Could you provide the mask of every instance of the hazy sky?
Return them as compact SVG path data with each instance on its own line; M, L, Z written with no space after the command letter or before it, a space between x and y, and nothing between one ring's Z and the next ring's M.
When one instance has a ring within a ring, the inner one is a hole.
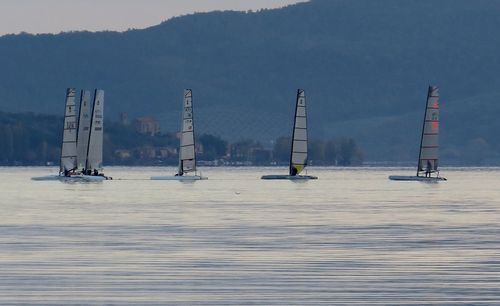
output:
M0 35L11 33L18 33L22 31L33 33L55 33L72 30L125 30L129 28L142 28L157 24L174 16L198 12L217 10L244 10L264 8L273 8L304 1L296 0L0 0Z

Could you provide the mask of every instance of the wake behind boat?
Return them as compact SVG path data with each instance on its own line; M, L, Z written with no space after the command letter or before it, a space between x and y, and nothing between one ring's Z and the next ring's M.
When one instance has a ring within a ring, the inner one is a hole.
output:
M154 180L164 180L169 181L167 180L176 181L189 181L206 180L209 178L199 175L188 175L178 176L174 175L172 176L153 176L149 179Z
M102 182L102 181L110 179L110 178L102 176L87 175L77 174L71 174L66 176L64 175L52 175L37 177L33 177L32 180L37 181L52 181L73 182Z
M194 123L193 104L192 89L185 89L184 94L180 141L179 154L179 165L177 174L170 176L155 176L151 177L151 180L165 180L188 181L205 180L209 178L201 176L201 174L197 175L195 144ZM193 175L185 175L192 172L195 174Z
M414 181L431 182L446 181L447 179L443 177L434 177L416 176L389 176L390 181L391 180L398 181Z
M440 177L439 174L438 164L439 156L439 91L437 86L429 86L423 125L418 163L416 176L389 176L389 180L402 181L414 181L431 182L446 181L446 178Z
M265 175L261 177L261 179L268 180L304 180L317 179L317 176L301 175L299 174L307 167L308 149L307 120L306 108L305 91L299 88L297 95L292 140L289 170L289 175Z
M261 177L261 179L268 180L304 180L317 179L317 177L316 176L302 175L294 175L296 176L288 175L265 175Z

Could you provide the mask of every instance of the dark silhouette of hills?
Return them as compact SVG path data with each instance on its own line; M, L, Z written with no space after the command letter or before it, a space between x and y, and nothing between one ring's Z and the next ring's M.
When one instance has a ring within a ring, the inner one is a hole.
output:
M143 30L131 30L123 33L111 32L76 32L53 35L8 35L0 38L0 110L10 112L30 111L58 115L62 112L65 88L71 86L82 88L104 88L106 92L106 117L116 119L121 111L128 112L130 116L153 115L160 119L164 130L177 130L183 89L193 88L197 131L217 134L228 139L252 138L264 141L287 135L291 132L294 99L297 87L306 89L311 138L354 137L365 151L367 160L391 160L410 161L416 159L427 86L434 83L441 88L442 163L453 162L491 163L500 160L500 122L496 119L500 114L500 34L500 2L491 0L314 0L280 9L255 12L215 12L182 16Z

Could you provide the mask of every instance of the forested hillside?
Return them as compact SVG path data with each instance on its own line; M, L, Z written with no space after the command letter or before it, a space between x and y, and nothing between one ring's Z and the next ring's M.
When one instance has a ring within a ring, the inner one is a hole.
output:
M442 122L442 163L497 163L500 159L500 122L496 119L500 114L500 34L500 0L314 0L282 9L253 12L214 12L177 17L150 28L123 32L79 32L54 35L8 35L0 38L0 110L12 112L30 111L58 115L62 112L65 87L92 88L98 87L106 90L106 117L115 120L120 112L128 112L131 116L155 115L167 130L177 130L183 88L193 88L197 129L229 140L254 139L265 142L289 135L292 123L294 98L297 87L306 89L311 138L354 137L364 149L367 160L404 161L416 159L423 110L428 84L436 84L441 88Z

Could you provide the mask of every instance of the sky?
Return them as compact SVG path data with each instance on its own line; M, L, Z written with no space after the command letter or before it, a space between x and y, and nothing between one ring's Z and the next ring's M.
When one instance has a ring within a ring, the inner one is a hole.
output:
M34 33L58 33L64 31L86 30L91 31L109 30L122 31L132 28L140 29L157 24L172 17L198 12L203 12L217 10L257 10L261 8L276 8L303 1L299 0L0 0L0 35L23 32Z

